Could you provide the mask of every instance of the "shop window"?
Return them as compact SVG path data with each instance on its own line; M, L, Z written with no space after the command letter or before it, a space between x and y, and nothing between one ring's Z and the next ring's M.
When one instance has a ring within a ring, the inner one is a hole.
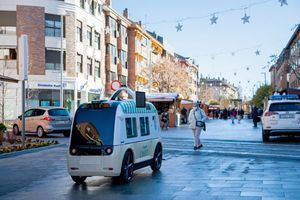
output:
M126 126L126 130L127 138L130 138L137 137L137 131L136 122L136 118L126 118L125 120Z
M59 37L61 36L61 16L57 15L45 14L45 34L46 36Z
M82 67L83 63L82 65L83 61L83 56L77 53L77 72L78 72L82 73L83 69Z
M6 60L4 59L11 60L16 60L17 58L17 56L16 49L10 48L0 48L0 59L3 60L1 59Z
M149 118L147 117L141 117L139 118L140 120L140 124L141 136L145 136L150 135L149 122Z

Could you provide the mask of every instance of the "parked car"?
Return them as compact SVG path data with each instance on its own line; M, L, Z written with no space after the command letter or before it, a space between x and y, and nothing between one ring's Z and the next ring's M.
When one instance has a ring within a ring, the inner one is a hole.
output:
M61 132L66 137L70 136L70 131L72 122L70 116L70 115L67 109L55 107L37 107L27 110L25 113L25 122L26 129L25 127L26 132L35 133L37 133L38 137L45 137L46 133L57 132ZM22 116L20 116L14 121L13 130L13 131L16 135L19 134L22 129Z
M270 98L267 104L266 108L262 117L262 138L264 142L269 141L269 136L293 135L300 135L300 100L297 95L275 95Z

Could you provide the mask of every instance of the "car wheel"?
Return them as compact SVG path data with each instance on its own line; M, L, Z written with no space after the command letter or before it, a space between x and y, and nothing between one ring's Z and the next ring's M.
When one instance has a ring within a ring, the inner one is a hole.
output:
M132 180L133 176L133 170L134 172L133 163L133 156L131 152L129 151L127 151L124 156L121 169L121 173L119 177L118 177L120 181L124 183L128 183Z
M72 180L77 184L81 184L85 181L87 177L85 176L71 176Z
M19 127L16 125L14 125L13 128L13 132L15 135L19 135L20 134Z
M269 137L271 137L267 134L269 134L269 131L262 130L262 138L263 142L268 142L269 141Z
M70 135L70 131L63 131L64 138L65 137L69 137Z
M161 144L158 144L155 149L153 160L150 166L153 171L159 171L160 167L161 169L162 161L162 155L163 153Z
M45 133L43 127L39 126L37 129L37 135L40 139L41 138L45 137Z

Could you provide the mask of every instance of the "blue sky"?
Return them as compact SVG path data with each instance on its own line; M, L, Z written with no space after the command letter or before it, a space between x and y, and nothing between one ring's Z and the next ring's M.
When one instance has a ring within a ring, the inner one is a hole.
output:
M270 59L269 56L273 54L279 54L286 44L293 33L292 29L296 24L300 23L300 0L287 0L288 6L281 7L278 0L187 0L113 0L113 7L120 12L125 8L129 8L129 15L132 20L147 23L146 28L164 37L164 40L170 44L175 52L195 59L199 65L201 73L205 76L217 77L220 76L226 78L237 86L243 87L244 94L251 95L253 86L264 82L263 72L268 71L262 69ZM205 16L220 11L235 8L239 8L257 2L267 2L262 4L254 6L250 6L248 9L216 14L218 18L217 24L211 26L209 17L182 21L183 27L182 32L177 32L175 27L180 20L187 17L198 17ZM245 13L250 16L250 24L243 24L241 20ZM249 48L249 49L237 52L233 56L231 52L235 50ZM256 56L254 52L258 49L262 55ZM154 23L163 20L170 22L166 23ZM211 59L214 54L215 59ZM267 76L269 82L269 74Z

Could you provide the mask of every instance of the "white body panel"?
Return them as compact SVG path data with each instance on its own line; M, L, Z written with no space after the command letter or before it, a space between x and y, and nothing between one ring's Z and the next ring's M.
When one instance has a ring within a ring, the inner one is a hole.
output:
M270 106L275 103L282 103L286 102L295 103L300 103L300 100L280 100L278 101L269 101L267 106L262 117L262 122L263 130L274 130L281 131L279 130L286 131L300 131L300 112L298 111L274 111L275 113L274 114L270 116L266 116L266 113L269 112Z
M124 114L120 106L118 106L116 112L114 128L114 132L113 153L110 155L84 156L76 156L70 155L70 151L68 151L68 171L71 176L119 176L121 171L122 162L126 151L129 150L133 152L134 165L142 162L151 160L153 158L155 149L157 144L160 143L162 144L160 133L159 121L157 113L140 113ZM127 138L126 131L125 118L135 117L137 120L137 132L138 136L133 138ZM150 135L145 136L141 136L140 123L139 117L149 117L149 123ZM70 145L72 136L71 134L70 141Z

